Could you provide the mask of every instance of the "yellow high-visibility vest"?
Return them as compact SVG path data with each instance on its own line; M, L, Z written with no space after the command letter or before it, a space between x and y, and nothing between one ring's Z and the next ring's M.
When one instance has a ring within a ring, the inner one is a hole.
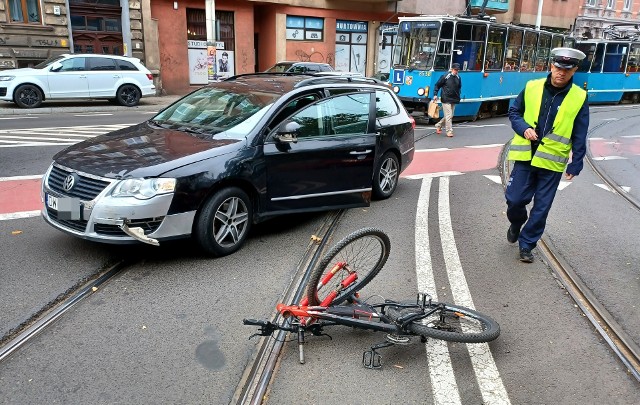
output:
M531 142L518 134L514 134L508 154L508 160L525 161L530 161L533 166L563 173L569 160L572 143L571 138L574 122L587 96L587 92L573 84L563 100L559 108L553 124L553 132L546 134L537 134L541 136L545 135L532 158L532 151ZM524 95L525 107L524 120L534 129L539 113L543 95L544 85L547 78L529 81L526 85Z

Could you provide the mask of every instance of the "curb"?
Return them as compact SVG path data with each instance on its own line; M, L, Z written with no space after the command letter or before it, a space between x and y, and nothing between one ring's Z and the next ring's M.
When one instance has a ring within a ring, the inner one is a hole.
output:
M75 105L46 107L48 106L31 109L26 109L15 107L4 107L0 106L0 116L25 115L41 115L59 113L74 113L97 112L130 111L140 110L141 111L157 111L171 104L183 96L170 96L166 97L151 97L141 100L139 105L132 107L128 107L108 104L107 102L95 101L79 101ZM5 103L8 105L13 105L13 103ZM51 102L55 104L60 102ZM83 105L82 103L89 103Z

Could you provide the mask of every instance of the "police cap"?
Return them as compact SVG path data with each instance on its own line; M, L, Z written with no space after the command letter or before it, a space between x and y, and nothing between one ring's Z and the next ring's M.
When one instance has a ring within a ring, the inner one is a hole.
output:
M559 48L554 48L551 52L553 63L556 67L567 69L570 69L575 67L587 56L579 50L571 48L561 47Z

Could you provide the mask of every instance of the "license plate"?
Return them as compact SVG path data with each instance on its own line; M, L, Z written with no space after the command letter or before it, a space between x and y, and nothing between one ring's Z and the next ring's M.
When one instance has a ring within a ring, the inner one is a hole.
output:
M47 194L46 199L47 203L47 207L57 212L58 219L63 220L80 220L81 216L82 206L78 198L58 197L52 196Z

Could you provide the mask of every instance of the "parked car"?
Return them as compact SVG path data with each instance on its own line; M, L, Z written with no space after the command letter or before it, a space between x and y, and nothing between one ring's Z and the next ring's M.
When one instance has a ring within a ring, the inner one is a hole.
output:
M38 108L44 100L79 99L107 99L125 106L134 106L138 104L141 97L156 95L151 72L136 58L108 55L80 54L65 54L50 59L32 68L23 68L0 71L0 100L11 101L23 108Z
M274 73L284 72L291 73L303 73L326 72L333 72L334 70L331 65L326 63L310 62L283 61L277 63L265 72Z
M201 88L170 105L148 121L76 144L56 154L44 177L42 192L44 219L55 228L81 238L108 243L134 243L138 241L154 244L167 239L193 237L205 251L215 256L230 254L242 246L253 224L274 216L284 214L368 206L372 197L382 199L390 197L396 189L400 173L410 164L414 154L414 122L397 97L387 86L373 79L260 73L236 76Z

